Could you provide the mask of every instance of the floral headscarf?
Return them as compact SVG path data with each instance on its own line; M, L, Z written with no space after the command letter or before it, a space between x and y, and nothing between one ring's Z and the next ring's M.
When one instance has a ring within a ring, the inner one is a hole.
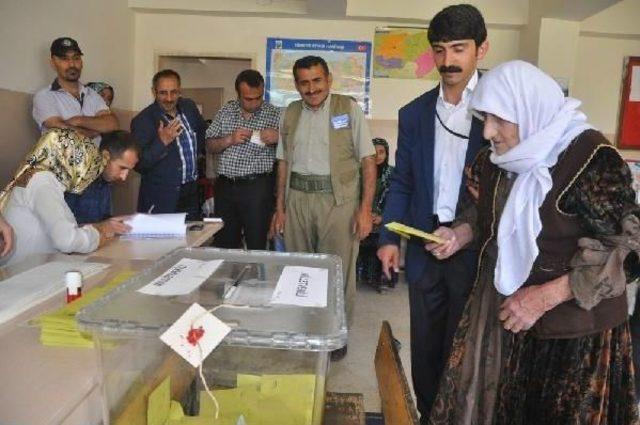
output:
M42 136L20 164L14 177L0 193L0 212L4 209L12 189L18 184L24 184L26 180L37 171L49 171L53 173L59 182L63 184L66 192L81 194L103 171L106 163L97 146L89 139L72 130L66 129L51 129Z

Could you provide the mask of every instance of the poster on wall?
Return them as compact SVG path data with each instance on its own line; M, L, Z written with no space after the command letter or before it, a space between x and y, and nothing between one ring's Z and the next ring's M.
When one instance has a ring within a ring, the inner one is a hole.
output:
M424 79L438 80L440 78L436 68L432 50L427 37L427 28L379 27L375 29L374 42L373 76L377 78Z
M370 92L371 43L362 41L321 40L304 39L267 38L266 65L266 84L265 99L277 107L285 107L294 100L301 99L295 87L292 71L293 66L296 60L307 55L321 56L326 61L333 76L332 92L350 96L357 101L367 116L371 114Z
M624 149L640 149L640 57L627 57L624 64L622 80L622 94L620 104L619 120L617 131L617 146Z

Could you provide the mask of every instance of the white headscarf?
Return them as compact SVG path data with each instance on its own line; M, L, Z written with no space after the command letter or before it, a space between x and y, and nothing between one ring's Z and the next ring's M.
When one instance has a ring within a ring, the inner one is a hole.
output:
M581 102L572 98L565 98L558 84L538 68L524 61L512 61L500 65L483 75L473 93L469 107L473 110L492 114L519 126L519 143L502 155L491 153L490 160L500 168L517 174L500 220L498 231L498 256L495 274L495 287L501 294L510 295L520 288L529 276L533 263L539 252L536 240L541 230L539 209L552 186L549 168L556 164L558 157L578 135L591 127L586 121L586 116L577 109Z

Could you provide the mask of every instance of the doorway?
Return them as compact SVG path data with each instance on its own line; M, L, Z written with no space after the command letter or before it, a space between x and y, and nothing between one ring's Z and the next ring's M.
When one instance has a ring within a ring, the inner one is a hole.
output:
M158 70L165 69L172 69L180 74L181 78L182 95L193 100L198 107L205 120L212 120L221 107L227 102L236 98L235 87L236 76L242 71L252 67L251 59L197 56L164 55L159 57ZM212 154L207 154L205 160L205 174L208 179L213 180L217 174L217 158Z
M157 71L164 69L174 69L181 77L181 84L183 96L192 99L199 108L205 120L212 120L220 108L227 102L236 98L234 83L238 73L245 69L252 68L252 60L244 58L229 58L213 56L187 55L160 55L158 59ZM136 210L140 178L136 173L130 173L130 177L122 184L114 186L112 194L113 204L113 211L114 215L129 214ZM207 178L212 182L216 178L217 158L211 154L206 154L205 159L204 170Z
M170 68L174 70L180 74L182 81L182 88L183 96L191 98L201 108L204 119L212 119L223 104L236 98L234 85L236 76L243 70L251 67L251 59L245 59L210 57L176 56L159 56L158 70Z

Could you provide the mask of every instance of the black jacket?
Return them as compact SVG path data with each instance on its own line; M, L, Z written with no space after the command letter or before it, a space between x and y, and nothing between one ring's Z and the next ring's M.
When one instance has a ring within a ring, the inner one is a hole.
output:
M135 169L141 174L141 184L139 192L137 211L146 212L154 205L153 213L171 213L175 212L182 180L182 165L176 140L165 147L157 133L160 122L164 116L164 112L158 103L154 102L139 113L131 122L131 132L141 145L141 157ZM187 119L190 126L196 134L197 145L197 152L204 152L204 139L207 125L193 101L186 98L180 98L178 102L178 109Z

